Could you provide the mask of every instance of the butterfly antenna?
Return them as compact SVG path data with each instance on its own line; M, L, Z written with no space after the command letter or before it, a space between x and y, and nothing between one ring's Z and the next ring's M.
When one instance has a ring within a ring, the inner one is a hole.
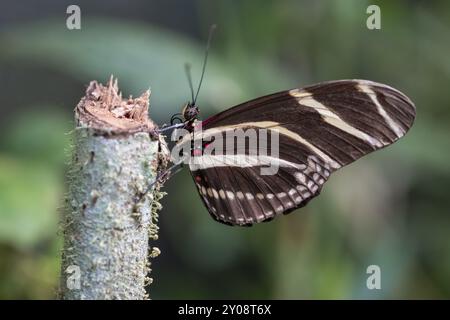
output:
M185 63L185 71L189 85L189 86L191 93L191 101L194 102L194 91L192 82L191 69L191 65L189 63Z
M210 26L209 32L208 39L206 48L201 77L195 97L193 100L193 105L195 105L197 99L202 83L205 72L207 61L210 45L213 33L216 28L216 25L214 24Z

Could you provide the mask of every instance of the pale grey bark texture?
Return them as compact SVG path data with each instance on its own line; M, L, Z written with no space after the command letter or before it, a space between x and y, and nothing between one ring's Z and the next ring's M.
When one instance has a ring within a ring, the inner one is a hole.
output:
M145 287L149 280L149 257L159 254L158 248L149 249L149 237L157 238L156 212L161 195L158 190L146 191L150 183L154 181L161 163L161 142L158 137L151 133L152 127L151 122L146 122L148 103L144 107L144 115L129 113L133 116L110 120L101 116L105 112L123 114L116 109L128 105L130 110L139 105L138 99L130 100L123 104L116 85L111 83L106 87L91 82L86 96L77 107L75 114L77 124L73 134L73 152L68 177L68 192L62 225L64 238L64 247L62 257L60 292L61 299L147 299ZM131 123L115 123L127 119L132 119ZM115 90L114 97L106 96L112 94L108 90ZM89 110L85 105L90 105L95 109ZM101 109L99 113L94 112L96 107ZM148 100L148 94L142 98Z

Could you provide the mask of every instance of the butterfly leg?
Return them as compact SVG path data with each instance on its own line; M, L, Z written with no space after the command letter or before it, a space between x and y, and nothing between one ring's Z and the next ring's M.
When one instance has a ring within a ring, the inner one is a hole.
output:
M162 133L166 131L168 131L174 129L183 127L186 124L182 123L178 123L176 124L175 124L168 126L162 128L158 130L158 133Z
M179 162L174 164L167 169L160 173L152 184L151 186L153 186L156 182L168 179L169 178L179 172L183 167L183 161L181 161Z
M136 203L140 202L143 198L152 188L157 182L161 182L166 180L180 171L183 167L183 161L174 164L164 171L157 175L156 179L151 183L148 185L144 192L141 193L137 198L137 199ZM175 170L173 173L171 171Z

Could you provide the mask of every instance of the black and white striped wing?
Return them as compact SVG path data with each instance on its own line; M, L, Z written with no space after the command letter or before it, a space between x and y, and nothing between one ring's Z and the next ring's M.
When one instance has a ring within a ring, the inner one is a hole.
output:
M330 170L320 165L315 157L310 157L307 164L295 169L281 168L276 175L269 176L260 174L260 167L256 166L241 167L225 165L205 168L191 171L202 199L212 217L219 222L232 225L248 225L273 219L276 215L288 213L307 204L310 199L319 194L322 186L330 174Z
M310 199L318 195L324 183L332 172L371 152L390 145L404 135L412 125L415 117L415 107L409 98L397 90L385 85L365 80L342 80L322 83L301 89L295 89L266 96L247 102L227 110L203 121L203 137L219 133L224 135L231 130L255 128L279 132L279 154L271 157L270 146L266 157L255 156L248 150L236 150L230 155L230 150L225 150L227 157L211 154L202 156L200 163L189 165L201 196L212 217L221 222L233 225L250 225L254 223L269 220L282 213L286 214L297 208L304 206ZM270 163L278 163L279 169L275 175L261 175L260 169Z

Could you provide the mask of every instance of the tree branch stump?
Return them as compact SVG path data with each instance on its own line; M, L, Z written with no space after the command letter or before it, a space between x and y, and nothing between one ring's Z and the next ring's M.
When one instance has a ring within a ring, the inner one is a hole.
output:
M146 194L148 187L154 181L160 168L166 165L168 155L166 145L155 132L156 126L148 117L148 102L150 91L145 92L140 98L122 99L116 82L111 79L106 87L92 80L85 95L75 109L75 119L76 125L73 135L73 153L68 175L68 192L62 224L64 239L59 295L63 299L147 299L145 287L149 282L149 256L156 256L159 252L158 248L149 249L149 238L157 238L157 212L161 195L158 184Z

